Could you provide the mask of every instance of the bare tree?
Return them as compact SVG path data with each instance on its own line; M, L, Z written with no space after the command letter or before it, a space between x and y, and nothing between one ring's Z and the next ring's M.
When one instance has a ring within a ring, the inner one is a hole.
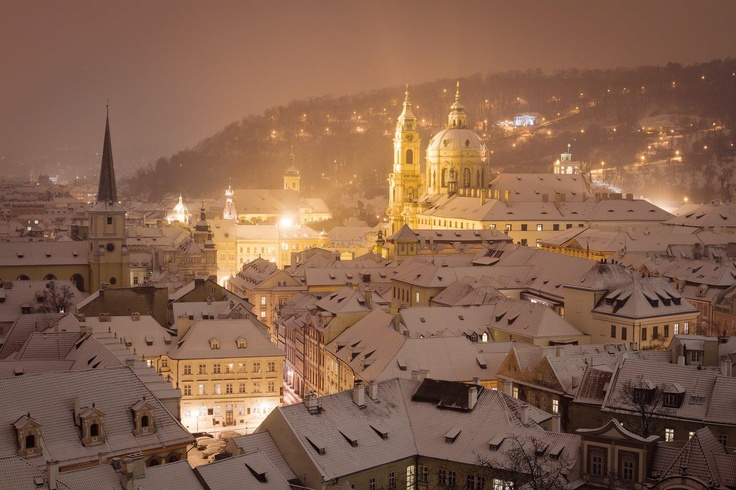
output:
M58 285L56 281L50 281L43 291L43 300L38 310L43 313L61 313L68 312L73 304L74 294L72 287L68 284Z
M502 478L510 488L518 489L523 488L533 490L560 490L568 488L567 473L574 463L568 459L564 452L554 457L547 452L549 442L535 436L523 437L514 435L506 439L512 444L503 454L502 462L491 461L487 458L476 456L477 464L493 470L493 474Z
M669 388L666 384L655 385L640 374L635 378L625 381L609 403L610 407L633 412L635 421L632 430L644 438L660 432L661 419L672 414L674 410L665 406L665 397ZM671 394L678 397L677 393Z

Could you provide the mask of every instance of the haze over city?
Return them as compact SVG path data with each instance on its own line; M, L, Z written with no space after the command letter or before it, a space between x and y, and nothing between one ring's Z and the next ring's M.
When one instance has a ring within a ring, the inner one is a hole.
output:
M386 2L210 2L172 1L116 3L91 1L70 2L4 1L0 2L0 59L3 65L0 80L0 159L5 174L25 175L32 169L54 175L59 165L84 168L99 161L100 121L109 100L115 133L116 164L120 175L192 145L247 115L297 99L330 94L336 96L392 86L481 73L540 68L546 72L571 68L603 68L699 62L734 56L736 33L732 25L736 3L723 1L583 2Z

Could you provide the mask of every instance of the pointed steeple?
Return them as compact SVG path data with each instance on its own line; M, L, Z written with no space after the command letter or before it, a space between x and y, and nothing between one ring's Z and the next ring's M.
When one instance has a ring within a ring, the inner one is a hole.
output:
M107 105L106 124L101 165L98 191L97 198L97 203L117 203L117 195L113 162L112 150L109 120L109 105Z
M405 100L403 104L403 110L399 117L398 123L402 128L409 129L414 129L414 123L416 118L411 109L411 103L409 99L409 86L407 83L405 93ZM406 121L410 121L408 127L406 125Z

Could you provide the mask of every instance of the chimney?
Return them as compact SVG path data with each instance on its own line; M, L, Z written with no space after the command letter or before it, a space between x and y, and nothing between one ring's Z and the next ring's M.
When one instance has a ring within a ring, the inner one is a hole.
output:
M364 292L365 304L368 309L372 309L372 298L373 294L372 293L372 289L368 287L367 286L364 290Z
M555 357L561 357L563 349L562 346L555 346Z
M122 459L121 472L122 485L125 490L134 490L135 488L134 479L144 476L145 472L144 459L143 455L136 455Z
M472 382L475 385L479 385L480 387L480 378L478 377L473 377Z
M361 408L365 406L365 391L363 381L359 379L356 379L353 389L353 401L357 406Z
M528 412L529 408L528 404L523 404L521 407L520 415L521 423L526 426L529 422L529 416Z
M513 385L512 381L507 380L503 380L503 392L508 396L512 396L512 391Z
M80 408L79 397L75 395L74 402L74 406L73 411L74 421L75 425L79 426L80 424L79 416L80 412Z
M722 356L721 358L720 371L721 375L730 377L731 375L731 366L730 357L728 356Z
M58 460L53 459L46 462L47 464L48 480L49 490L58 490L58 483L57 481L59 473L59 469L60 465Z
M468 391L468 408L469 410L473 410L478 400L478 387L474 385L471 385Z
M176 324L177 326L177 341L181 340L184 336L188 330L190 326L189 321L189 317L186 315L182 315L177 318Z
M130 357L125 359L126 364L130 369L134 369L136 360L134 357Z
M680 365L685 365L685 356L683 355L677 357L677 364Z
M368 394L371 399L375 402L378 402L378 385L376 381L374 380L370 380L368 386Z
M560 414L553 414L552 417L552 427L551 431L553 432L560 433L561 431L561 418Z

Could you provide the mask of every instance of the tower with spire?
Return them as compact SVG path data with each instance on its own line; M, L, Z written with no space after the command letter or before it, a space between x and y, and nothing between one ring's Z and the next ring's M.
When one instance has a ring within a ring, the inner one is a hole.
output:
M223 209L223 219L228 220L233 220L237 221L238 217L237 212L235 205L234 198L234 191L230 184L225 192L225 205Z
M284 190L291 190L299 194L300 192L300 172L295 165L295 156L292 148L289 156L289 160L290 166L286 170L284 176Z
M411 227L416 227L417 202L422 189L422 177L420 171L420 140L417 128L417 120L411 109L411 104L407 85L402 113L398 116L394 138L394 156L393 171L389 176L389 206L387 210L387 214L389 221L389 230L392 235L406 223Z
M125 210L118 201L113 161L109 119L109 106L108 106L98 189L96 200L88 211L89 227L88 241L90 246L88 254L90 270L89 283L89 290L93 292L101 289L103 285L114 287L130 287L130 272L129 253L125 244Z

